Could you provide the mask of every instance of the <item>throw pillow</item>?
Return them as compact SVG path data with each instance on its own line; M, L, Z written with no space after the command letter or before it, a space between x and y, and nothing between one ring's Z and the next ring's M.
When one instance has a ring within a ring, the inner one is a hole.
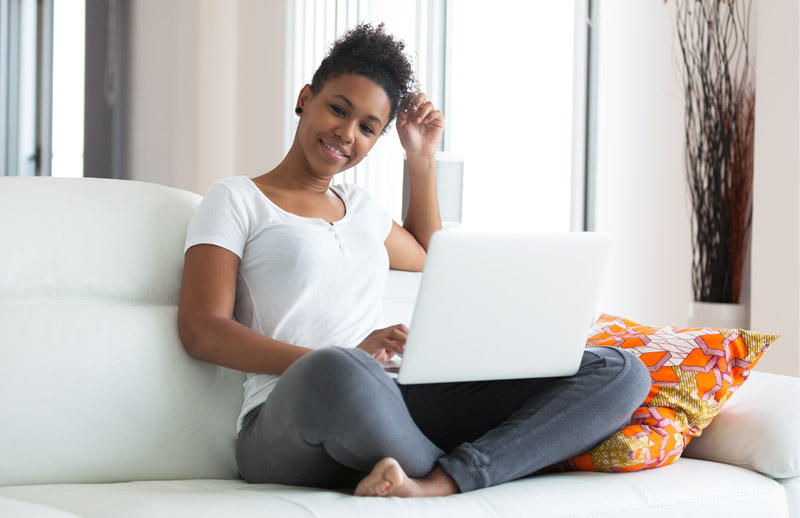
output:
M560 469L599 471L633 471L653 468L673 463L678 459L691 438L698 436L736 390L748 377L751 369L778 335L763 334L739 329L718 329L706 328L684 329L672 327L659 328L642 325L620 317L602 314L590 331L586 347L605 346L620 347L635 353L649 369L653 383L650 392L642 406L635 411L629 424L586 453L563 463Z

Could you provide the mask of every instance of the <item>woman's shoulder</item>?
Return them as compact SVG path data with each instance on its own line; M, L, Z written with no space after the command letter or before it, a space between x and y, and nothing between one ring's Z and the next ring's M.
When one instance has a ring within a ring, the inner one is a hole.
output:
M207 192L210 192L214 190L225 190L234 193L248 192L251 189L252 181L248 176L233 176L220 179L211 184Z
M220 203L230 203L247 206L255 204L257 199L255 194L259 194L258 189L249 177L245 176L235 176L221 179L216 181L210 185L205 194L204 199Z
M344 184L340 184L332 185L332 188L349 201L354 203L367 201L374 202L374 200L370 193L364 188L355 184L346 183Z
M200 204L199 211L208 213L213 217L219 217L226 215L237 220L246 221L259 217L260 212L257 194L261 193L249 177L242 176L224 178L216 181L209 186Z

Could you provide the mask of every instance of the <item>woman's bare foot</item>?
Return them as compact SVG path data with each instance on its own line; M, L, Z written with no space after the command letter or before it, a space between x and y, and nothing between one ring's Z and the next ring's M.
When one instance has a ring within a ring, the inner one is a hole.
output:
M412 497L445 496L459 492L458 488L453 479L438 467L425 477L421 479L410 478L404 471L396 460L392 458L384 458L375 465L373 469L358 485L354 493L357 496L385 496Z

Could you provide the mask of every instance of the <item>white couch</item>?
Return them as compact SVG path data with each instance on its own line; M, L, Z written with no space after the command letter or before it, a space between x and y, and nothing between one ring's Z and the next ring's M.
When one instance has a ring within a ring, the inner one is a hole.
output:
M708 460L684 457L671 466L644 472L617 474L578 472L539 476L443 499L360 499L343 492L274 485L251 485L238 478L234 460L235 422L242 396L242 374L193 360L182 348L175 323L181 274L184 232L200 196L158 185L114 180L31 178L0 178L0 517L375 517L518 517L621 517L726 516L798 517L798 379L755 372L688 453ZM385 300L389 321L408 320L420 276L392 271Z

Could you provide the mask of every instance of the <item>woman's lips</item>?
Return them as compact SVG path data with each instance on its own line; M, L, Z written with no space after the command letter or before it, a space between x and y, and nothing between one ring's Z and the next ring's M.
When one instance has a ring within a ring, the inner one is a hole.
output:
M343 149L337 146L333 145L327 143L320 139L320 143L324 153L332 159L338 161L344 160L349 157L344 151Z

